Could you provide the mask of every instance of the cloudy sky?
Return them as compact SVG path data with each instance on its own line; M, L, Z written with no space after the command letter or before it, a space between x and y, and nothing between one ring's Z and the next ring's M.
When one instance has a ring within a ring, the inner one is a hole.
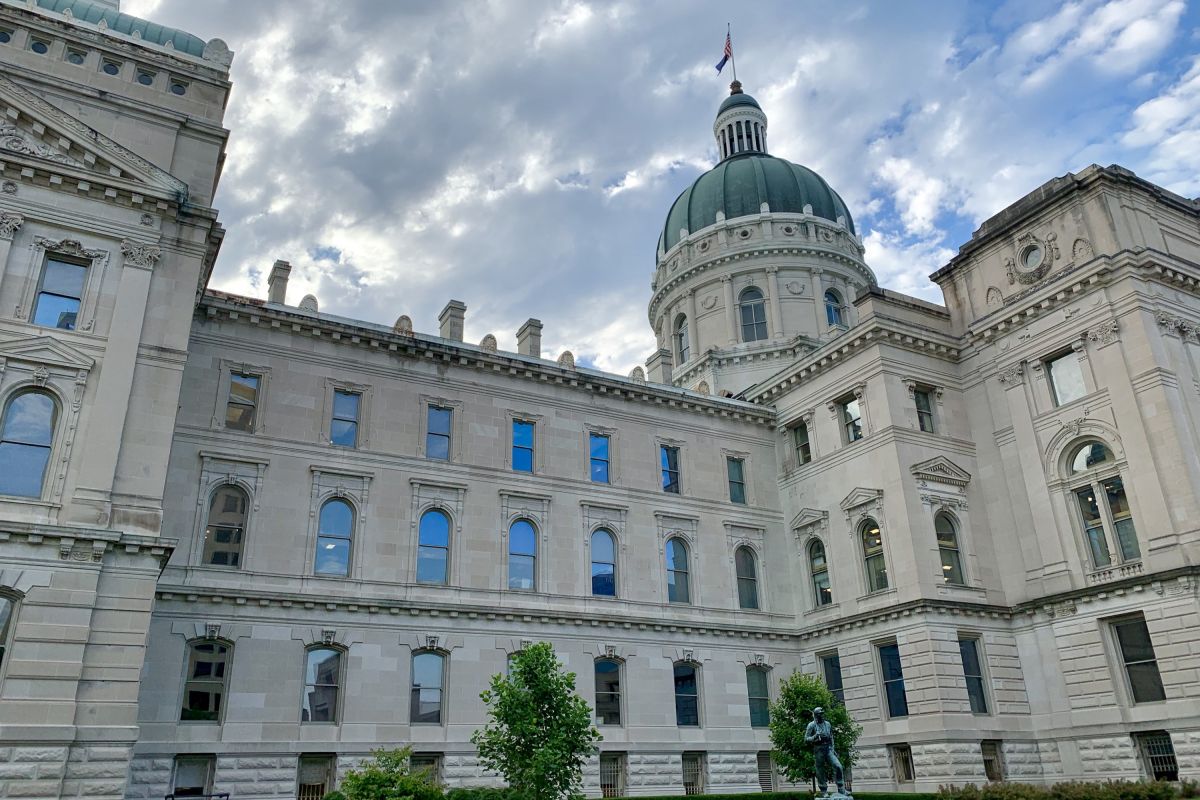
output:
M868 262L884 286L941 301L928 279L983 220L1051 178L1093 163L1119 163L1188 197L1200 194L1200 3L1169 0L954 2L868 2L793 0L752 2L465 2L364 0L123 0L122 10L210 38L220 36L234 49L232 98L225 121L233 133L217 204L228 233L212 284L217 288L264 297L266 272L277 257L293 263L290 302L312 291L326 311L388 324L408 313L419 331L437 332L437 314L451 296L467 303L467 340L495 333L502 349L515 349L515 330L530 316L544 320L544 355L571 349L580 363L624 373L647 357L655 344L646 317L657 237L671 200L716 159L710 124L731 76L715 74L727 22L732 24L739 77L769 115L772 153L817 169L845 198L866 241Z

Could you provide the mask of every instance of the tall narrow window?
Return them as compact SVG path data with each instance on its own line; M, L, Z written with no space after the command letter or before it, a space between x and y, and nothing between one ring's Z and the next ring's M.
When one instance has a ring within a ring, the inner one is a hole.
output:
M412 680L410 714L410 722L415 723L440 724L442 720L444 671L445 667L445 657L440 653L425 651L414 654L412 660Z
M601 796L605 798L616 798L625 796L625 756L621 753L600 753L600 778Z
M925 389L916 389L913 393L914 401L918 417L919 429L922 431L931 433L935 432L935 427L933 411L933 406L930 391Z
M240 487L225 484L213 493L210 503L205 535L202 564L224 566L237 568L241 566L248 501L247 495Z
M948 584L961 585L965 584L962 567L957 532L954 522L945 512L939 512L935 517L935 530L940 557L943 581Z
M1138 703L1162 701L1166 697L1149 631L1143 616L1139 612L1138 616L1112 623L1112 627L1120 652L1133 702Z
M348 502L335 498L325 502L321 508L314 571L317 575L340 576L349 576L351 544L354 525L354 511Z
M361 393L339 390L334 390L333 405L331 420L330 439L333 445L355 448L358 443L359 416L361 403Z
M771 751L759 751L756 757L756 765L759 784L761 792L767 793L775 791L774 768Z
M798 465L803 465L812 461L812 452L810 438L810 434L808 426L802 422L792 429L792 430Z
M705 776L704 761L704 754L696 752L690 753L684 752L682 756L682 772L684 795L701 795L705 789L704 780Z
M342 673L342 651L328 647L313 647L306 651L305 682L301 715L301 722L336 722L340 692Z
M868 518L860 526L860 535L862 543L867 585L869 592L881 591L887 589L889 585L881 533L878 523L874 519Z
M746 671L751 726L757 728L769 726L769 709L770 701L768 683L768 671L760 667L750 666Z
M675 321L674 329L675 353L678 364L684 364L690 359L690 345L688 319L683 315L679 315Z
M1056 405L1063 405L1084 396L1086 392L1081 365L1077 354L1072 351L1049 359L1045 363L1046 373L1049 380L1053 399Z
M832 595L828 564L825 548L822 542L815 539L809 546L808 552L813 585L815 606L819 607L831 604L833 600Z
M227 403L225 427L229 429L250 432L254 431L260 381L259 376L235 372L231 376Z
M534 422L513 419L512 425L512 470L517 471L528 472L532 473L534 468Z
M1121 562L1140 560L1140 548L1127 495L1112 451L1100 441L1090 441L1079 446L1069 460L1069 469L1094 570L1111 566L1114 551Z
M972 713L979 714L988 714L988 708L983 671L979 650L979 642L977 638L960 636L958 640L960 655L964 673L969 701Z
M746 495L744 475L744 460L739 458L727 457L727 472L730 501L739 504L746 504Z
M888 745L889 756L892 764L893 776L897 783L912 783L915 779L915 768L911 748L908 744Z
M447 584L448 578L450 524L448 516L435 508L424 513L420 519L416 578L418 583L433 584Z
M1135 734L1134 738L1143 762L1146 775L1156 781L1168 781L1175 782L1179 780L1179 769L1170 733L1164 730L1157 730Z
M527 519L516 520L509 528L509 573L508 586L509 590L533 591L536 587L537 536L535 528Z
M334 782L335 757L328 755L308 755L299 757L297 772L297 800L321 800L333 788Z
M597 596L616 597L617 584L616 544L612 533L604 529L598 529L591 534L591 575L592 595Z
M450 457L452 414L452 409L430 405L427 410L426 456L431 459L449 461Z
M46 261L41 277L33 310L30 318L35 325L70 330L75 330L88 267L49 256Z
M0 426L0 464L4 465L0 472L0 495L41 498L46 473L50 458L57 415L57 404L50 394L35 390L16 393L6 404Z
M903 672L897 643L877 646L883 680L884 690L889 718L898 718L905 717L909 715Z
M226 687L229 647L219 642L204 641L189 643L188 648L188 670L185 685L180 720L215 722L220 719Z
M1004 768L1001 742L997 740L982 740L981 745L981 755L987 780L991 782L998 782L1004 780Z
M589 438L590 475L592 482L607 484L610 483L610 437L604 434L590 433Z
M663 491L669 493L680 494L680 481L679 448L666 445L660 445L660 452L661 474Z
M214 756L175 756L172 780L172 795L177 798L188 797L207 797L210 793Z
M762 292L756 288L751 287L744 290L740 295L739 302L743 342L750 342L768 339L765 304Z
M667 541L666 550L666 556L668 599L671 603L687 604L691 602L689 579L689 557L687 545L680 538L673 538Z
M744 545L737 548L734 559L737 582L739 607L743 609L755 610L759 609L759 602L757 580L756 558L753 550Z
M597 659L594 664L595 676L595 718L597 724L621 726L621 702L620 663L613 659Z
M675 664L673 669L675 701L677 725L681 727L699 726L699 694L698 675L696 667L690 663L680 662Z
M826 686L840 704L845 705L844 685L840 665L840 656L834 652L820 655L819 659L824 680Z
M15 626L16 601L0 594L0 675L2 675L10 645L10 636Z
M828 326L844 326L842 300L835 290L827 290L824 294L824 300L827 319Z
M839 404L839 408L842 425L844 443L848 444L863 439L863 432L861 414L861 405L859 399L852 397L842 400Z

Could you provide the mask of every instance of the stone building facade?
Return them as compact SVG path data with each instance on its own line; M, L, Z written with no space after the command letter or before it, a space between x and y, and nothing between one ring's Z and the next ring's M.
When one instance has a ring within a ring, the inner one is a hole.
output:
M948 782L1192 776L1200 772L1200 610L1197 599L1200 503L1200 206L1115 167L1093 167L1051 181L985 223L936 275L945 307L879 288L846 205L819 175L767 153L767 114L736 84L713 123L720 161L667 210L648 312L660 348L627 378L576 366L570 353L543 359L539 320L521 326L516 354L462 341L466 305L450 300L435 335L321 313L315 297L288 304L288 264L275 263L266 300L206 288L223 232L210 205L223 161L229 49L81 0L0 3L0 163L0 797L130 797L226 792L237 798L317 797L372 748L405 744L448 785L490 784L468 739L485 718L478 692L529 641L550 641L595 710L604 741L585 773L591 795L753 792L785 786L771 765L765 706L793 670L821 674L865 728L854 786L924 790Z

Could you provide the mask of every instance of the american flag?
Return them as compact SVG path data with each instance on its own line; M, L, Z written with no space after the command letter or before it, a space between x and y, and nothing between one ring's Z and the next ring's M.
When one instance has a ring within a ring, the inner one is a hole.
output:
M716 69L719 74L725 65L732 57L732 49L731 34L727 33L722 59L716 64Z

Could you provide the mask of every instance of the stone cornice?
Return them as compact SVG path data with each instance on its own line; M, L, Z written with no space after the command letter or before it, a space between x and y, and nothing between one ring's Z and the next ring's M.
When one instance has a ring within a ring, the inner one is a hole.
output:
M209 290L202 298L197 311L208 317L254 326L288 330L297 335L328 338L333 342L420 360L438 361L487 372L506 374L516 378L565 386L629 401L653 403L692 412L733 419L756 424L774 426L774 412L742 401L711 396L660 384L639 383L630 379L591 370L566 368L555 363L511 353L493 353L474 346L417 333L403 334L368 323L330 318L282 306L266 305L258 301Z
M36 546L55 546L58 560L82 563L101 563L106 553L124 552L129 555L144 555L155 559L160 572L164 569L177 543L174 539L128 534L119 531L17 522L1 522L0 527L0 542L19 541Z

